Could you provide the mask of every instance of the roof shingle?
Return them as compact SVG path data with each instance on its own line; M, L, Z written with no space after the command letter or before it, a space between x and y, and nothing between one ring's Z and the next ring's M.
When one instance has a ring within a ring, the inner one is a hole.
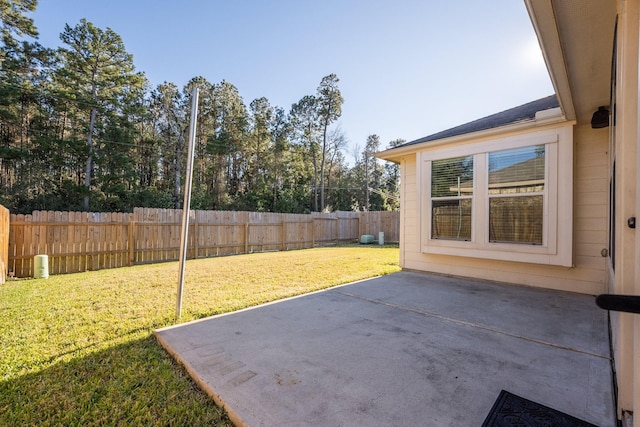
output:
M495 128L526 121L533 120L537 112L559 107L559 104L556 95L551 95L544 98L539 99L517 107L494 114L474 121L439 132L404 144L396 148L432 141L448 138Z

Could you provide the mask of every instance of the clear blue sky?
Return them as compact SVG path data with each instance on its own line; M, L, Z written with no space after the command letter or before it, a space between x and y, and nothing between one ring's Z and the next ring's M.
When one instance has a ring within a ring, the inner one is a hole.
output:
M552 94L553 90L523 0L459 0L454 2L429 0L225 0L40 0L33 17L40 34L39 42L48 48L60 45L59 35L66 23L74 26L82 17L102 28L110 27L122 37L128 52L132 54L137 70L145 72L153 87L167 80L181 87L193 77L201 75L214 84L226 79L237 87L247 106L255 98L266 96L272 104L287 109L304 96L314 94L322 77L331 73L337 74L344 101L340 126L350 142L348 158L355 146L363 147L368 135L379 134L383 148L393 139L412 140Z

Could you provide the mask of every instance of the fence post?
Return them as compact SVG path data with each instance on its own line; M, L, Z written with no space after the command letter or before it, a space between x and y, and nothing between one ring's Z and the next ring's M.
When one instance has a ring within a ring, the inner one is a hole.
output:
M282 245L281 250L284 251L286 250L286 222L283 218L281 228L281 233Z
M245 223L245 243L244 241L245 246L244 253L247 254L249 253L249 223L247 223L249 222Z
M315 218L312 217L311 224L312 231L311 229L312 237L312 248L316 247L315 246Z
M9 256L9 244L10 222L10 211L0 204L0 284L5 283L7 272L8 274Z
M134 250L135 246L134 235L135 235L134 231L135 223L134 214L129 214L128 238L128 254L129 266L133 266L135 262L135 252Z
M198 217L198 213L196 210L195 214L194 227L194 232L193 236L194 240L194 259L198 259L199 245L199 226Z

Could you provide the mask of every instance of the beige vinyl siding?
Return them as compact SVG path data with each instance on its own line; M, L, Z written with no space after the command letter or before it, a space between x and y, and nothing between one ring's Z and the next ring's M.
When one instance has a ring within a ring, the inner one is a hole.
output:
M574 151L575 167L574 172L575 178L574 185L574 211L575 263L576 269L592 274L594 278L599 278L595 282L602 285L596 292L606 292L607 288L606 271L608 258L602 256L602 250L608 248L609 173L608 140L609 128L599 129L592 129L588 124L574 127Z
M605 280L606 260L601 254L602 249L608 248L608 163L607 156L608 138L607 129L592 130L588 125L574 127L574 267L565 267L422 253L420 249L420 192L417 186L419 180L415 155L403 158L403 180L402 185L404 233L401 238L401 266L406 269L432 272L442 274L460 276L591 294L606 292Z
M401 190L401 213L400 266L404 268L409 268L404 265L407 253L419 252L419 237L420 233L418 217L419 191L417 183L416 166L416 154L405 157L402 161Z

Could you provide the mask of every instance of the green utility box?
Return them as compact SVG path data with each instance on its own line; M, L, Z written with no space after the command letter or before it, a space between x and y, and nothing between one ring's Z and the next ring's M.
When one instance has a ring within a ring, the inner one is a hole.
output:
M360 239L360 243L363 244L372 244L374 241L374 236L372 235L361 235Z

